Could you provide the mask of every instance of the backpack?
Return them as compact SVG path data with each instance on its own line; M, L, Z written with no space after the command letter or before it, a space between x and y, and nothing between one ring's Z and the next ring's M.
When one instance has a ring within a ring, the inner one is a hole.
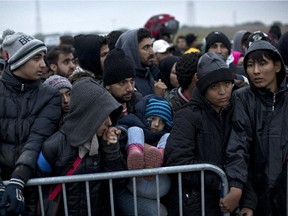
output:
M150 18L146 23L144 27L149 30L152 34L153 38L160 38L160 35L163 34L170 34L174 35L178 31L179 25L179 21L178 21L172 16L168 14L158 14L160 15L155 15Z

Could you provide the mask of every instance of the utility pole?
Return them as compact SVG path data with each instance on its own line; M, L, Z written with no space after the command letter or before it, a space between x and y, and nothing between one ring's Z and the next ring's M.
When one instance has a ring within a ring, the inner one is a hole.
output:
M187 3L187 22L188 26L192 26L191 27L195 26L195 18L194 7L194 3L195 2L191 1L188 0Z
M40 11L39 0L35 0L36 2L35 1L36 5L36 32L37 34L41 34L42 32L41 18Z

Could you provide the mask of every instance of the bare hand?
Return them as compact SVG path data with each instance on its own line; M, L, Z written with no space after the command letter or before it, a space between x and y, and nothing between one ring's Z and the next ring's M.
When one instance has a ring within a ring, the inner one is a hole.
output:
M103 137L104 140L106 140L108 145L110 144L114 144L118 142L118 139L121 133L121 130L115 127L109 127L109 128L106 132Z
M222 212L231 212L238 206L242 193L242 189L237 188L233 187L231 187L229 193L223 198L221 198L219 204Z
M154 92L155 94L160 96L163 97L164 97L166 89L167 89L167 87L164 82L160 81L162 80L160 78L158 81L154 83Z

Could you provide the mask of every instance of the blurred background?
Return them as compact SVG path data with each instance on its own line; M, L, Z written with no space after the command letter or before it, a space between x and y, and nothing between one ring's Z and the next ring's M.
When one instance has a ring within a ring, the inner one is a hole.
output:
M270 26L276 23L281 27L282 32L288 31L288 1L215 1L163 0L149 1L144 0L140 1L136 0L131 1L113 0L108 1L86 0L66 0L62 1L50 0L32 0L28 1L20 0L0 0L0 37L5 29L10 29L27 33L46 41L46 43L56 43L60 36L67 35L75 35L81 33L87 33L106 34L113 30L125 30L143 27L149 18L157 14L161 14L166 13L174 16L179 22L179 28L174 38L180 34L185 35L189 33L197 34L199 38L203 38L213 30L223 31L231 40L236 31L243 29L253 32L257 30L268 32Z

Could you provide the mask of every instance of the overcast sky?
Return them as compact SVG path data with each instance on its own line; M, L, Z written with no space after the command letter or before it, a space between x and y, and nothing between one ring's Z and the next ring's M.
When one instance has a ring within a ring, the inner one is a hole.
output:
M288 0L284 1L249 1L245 0L237 1L207 1L199 0L189 4L183 0L140 0L123 1L121 0L108 0L104 1L96 0L65 0L59 1L53 0L38 0L39 10L39 16L37 16L36 9L36 1L14 0L0 0L0 37L4 29L8 28L34 35L39 29L43 34L58 33L72 33L98 31L105 33L118 29L124 28L133 29L143 27L146 21L152 16L157 14L166 13L173 15L182 25L212 26L242 24L240 23L259 21L269 25L276 21L288 24ZM37 17L40 17L40 22L36 23Z

